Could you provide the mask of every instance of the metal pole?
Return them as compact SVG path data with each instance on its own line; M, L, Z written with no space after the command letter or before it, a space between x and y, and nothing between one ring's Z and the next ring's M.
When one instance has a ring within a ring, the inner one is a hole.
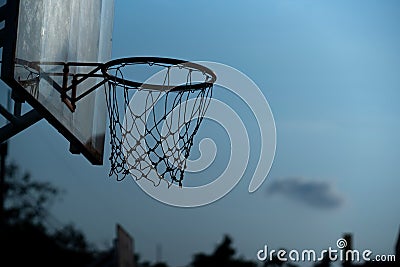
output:
M5 222L4 206L5 196L5 186L6 166L6 160L8 144L9 143L5 142L0 144L0 158L1 156L0 163L0 225L3 226Z

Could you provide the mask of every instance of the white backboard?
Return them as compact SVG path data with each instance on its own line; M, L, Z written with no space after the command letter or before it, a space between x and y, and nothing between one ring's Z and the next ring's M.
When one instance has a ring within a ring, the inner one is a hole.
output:
M20 0L15 58L31 62L104 62L110 60L111 53L114 7L114 0ZM104 89L101 87L78 102L75 112L71 112L61 100L60 93L55 89L54 85L44 79L40 79L38 86L35 90L20 81L19 83L29 95L33 106L59 131L94 164L102 164L104 145L104 138L106 130L106 110ZM14 77L17 82L28 78L29 72L23 67L15 65ZM78 92L83 91L97 81L93 80L78 86ZM76 67L71 69L71 72L86 72L93 67ZM46 71L53 71L58 72L62 71L62 66L49 66ZM57 84L62 84L62 77L54 77Z

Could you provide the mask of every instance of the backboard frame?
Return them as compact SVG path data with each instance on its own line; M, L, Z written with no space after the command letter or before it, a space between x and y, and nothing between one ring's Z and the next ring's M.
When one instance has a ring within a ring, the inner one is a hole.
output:
M0 141L2 142L40 120L43 117L66 138L70 143L70 151L75 154L81 153L94 165L103 165L104 143L103 139L103 147L100 152L93 148L90 143L86 144L77 138L71 130L60 122L58 118L53 114L37 99L22 86L15 78L16 71L15 66L15 61L17 52L18 24L21 2L21 0L8 0L4 6L0 7L0 21L4 21L5 27L0 30L2 52L1 79L12 89L12 97L16 105L20 105L26 101L33 109L23 116L18 116L21 114L8 114L4 108L0 108L0 113L11 122L0 129ZM60 97L60 105L62 103Z

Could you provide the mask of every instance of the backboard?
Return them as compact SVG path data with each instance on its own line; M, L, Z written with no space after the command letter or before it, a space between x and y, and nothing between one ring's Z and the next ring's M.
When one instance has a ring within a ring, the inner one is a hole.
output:
M63 81L61 76L55 77L51 80L40 77L33 79L32 71L25 65L30 62L105 62L111 59L111 53L114 7L114 0L14 0L7 3L11 8L12 13L6 22L8 40L3 43L2 72L2 78L13 90L17 92L61 133L68 139L76 152L81 152L92 164L102 164L107 117L104 90L97 90L81 100L73 113L62 102L57 87ZM70 73L81 72L88 72L93 67L83 66L70 68ZM55 66L50 64L45 71L50 72L62 72L63 65ZM97 81L93 80L79 85L76 91L85 90ZM18 21L15 25L9 21Z
M116 230L117 239L116 241L117 267L135 267L134 254L134 247L133 238L118 224L117 223Z

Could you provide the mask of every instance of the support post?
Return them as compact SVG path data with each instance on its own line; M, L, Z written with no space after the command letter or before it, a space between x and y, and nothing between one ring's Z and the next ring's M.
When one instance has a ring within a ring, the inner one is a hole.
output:
M0 195L0 227L2 228L5 222L5 211L4 207L5 197L5 186L6 166L6 159L8 147L8 144L9 143L5 142L0 144Z
M6 13L6 5L4 5L0 7L0 22L5 21ZM5 31L3 27L1 30L0 28L0 47L3 47L3 45L5 37Z

